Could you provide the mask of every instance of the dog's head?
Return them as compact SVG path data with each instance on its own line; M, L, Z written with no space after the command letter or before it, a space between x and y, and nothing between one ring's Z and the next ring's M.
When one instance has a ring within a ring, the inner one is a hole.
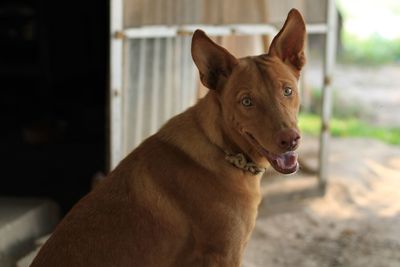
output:
M220 104L225 128L235 142L244 152L255 151L260 155L268 160L275 170L287 174L295 172L298 168L297 155L294 151L299 145L300 135L297 125L297 116L300 104L299 97L298 82L301 69L305 63L304 48L306 35L305 24L301 14L293 8L289 13L286 21L281 30L273 40L268 53L259 56L237 59L225 49L219 46L209 39L204 32L197 30L194 34L192 44L192 57L199 70L201 82L207 87L214 91Z

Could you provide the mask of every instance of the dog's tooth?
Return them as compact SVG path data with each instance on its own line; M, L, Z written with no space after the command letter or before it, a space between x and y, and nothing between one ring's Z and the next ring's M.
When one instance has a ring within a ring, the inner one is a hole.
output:
M285 169L285 164L286 166L285 162L285 159L282 157L278 157L276 160L277 164L280 168Z

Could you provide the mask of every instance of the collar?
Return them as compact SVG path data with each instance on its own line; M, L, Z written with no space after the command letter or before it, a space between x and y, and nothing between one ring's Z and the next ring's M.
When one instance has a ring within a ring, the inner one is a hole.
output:
M266 168L260 167L255 164L257 163L252 162L249 160L247 160L245 156L241 153L239 153L235 155L225 151L225 159L234 166L244 171L248 171L249 172L253 175L257 175L261 173L265 172Z

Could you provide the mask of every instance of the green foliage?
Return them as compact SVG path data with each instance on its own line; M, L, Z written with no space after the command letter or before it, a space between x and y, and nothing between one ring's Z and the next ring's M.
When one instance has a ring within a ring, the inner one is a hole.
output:
M384 38L377 34L372 34L369 38L365 39L361 39L346 32L343 32L342 34L343 46L343 50L340 59L345 62L363 64L368 64L375 65L385 63L400 62L400 39L394 40L389 40Z
M377 139L383 141L387 143L396 145L400 145L400 128L389 128L372 126L358 120L354 118L347 119L343 119L333 118L331 121L331 133L333 136L344 137L365 137ZM299 126L303 133L314 135L318 135L320 131L320 119L318 115L312 114L301 113L299 119Z
M353 103L355 102L350 103L345 101L342 101L336 91L333 91L333 95L332 108L333 116L339 118L351 118L355 117L362 118L368 118L371 112L364 106L359 103ZM318 88L311 89L311 105L309 110L311 113L320 114L321 112L322 89Z
M320 130L321 122L320 117L317 115L306 113L300 113L298 124L302 132L307 134L314 135L314 136L319 134Z
M346 62L364 64L376 64L398 62L400 61L400 36L397 30L398 28L400 13L400 0L336 0L337 5L343 19L342 30L341 35L342 47L340 59Z

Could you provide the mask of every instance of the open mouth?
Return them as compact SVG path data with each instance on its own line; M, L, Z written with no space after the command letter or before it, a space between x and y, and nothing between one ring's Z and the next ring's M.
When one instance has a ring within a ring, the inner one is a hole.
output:
M247 136L250 138L250 142L258 149L259 153L265 157L270 163L275 170L283 174L290 174L296 172L298 169L298 154L294 151L289 151L282 154L275 154L267 150L262 146L260 144L250 133L246 132Z

